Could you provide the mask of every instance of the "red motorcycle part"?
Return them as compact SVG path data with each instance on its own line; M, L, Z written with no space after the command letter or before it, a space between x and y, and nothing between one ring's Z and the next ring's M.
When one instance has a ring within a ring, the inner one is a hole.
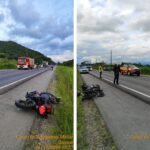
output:
M39 108L39 114L43 116L44 114L45 116L46 111L46 107L43 105L42 104Z
M46 111L47 113L51 113L52 107L51 105L47 105L46 107Z

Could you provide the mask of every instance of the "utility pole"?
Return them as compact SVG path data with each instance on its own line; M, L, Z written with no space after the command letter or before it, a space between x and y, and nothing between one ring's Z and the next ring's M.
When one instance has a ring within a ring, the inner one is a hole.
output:
M110 64L112 67L112 49L110 52Z
M112 69L112 49L110 52L110 63Z

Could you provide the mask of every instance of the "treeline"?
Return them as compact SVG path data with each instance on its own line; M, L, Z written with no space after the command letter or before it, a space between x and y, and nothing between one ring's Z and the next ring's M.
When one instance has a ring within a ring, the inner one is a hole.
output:
M91 64L94 69L96 69L101 65L102 66L107 70L112 70L113 67L115 63L114 62L111 66L111 64L107 64L104 62L101 62L97 63ZM121 65L128 64L132 64L140 68L144 68L145 71L145 68L149 68L150 66L150 64L145 64L137 63L123 62L119 65L123 66Z
M71 60L69 60L62 63L58 62L58 65L66 66L73 67L73 61L74 63L73 59Z
M146 64L136 63L130 63L122 62L122 64L120 65L127 64L132 64L139 67L146 67L144 66L150 67L150 64Z

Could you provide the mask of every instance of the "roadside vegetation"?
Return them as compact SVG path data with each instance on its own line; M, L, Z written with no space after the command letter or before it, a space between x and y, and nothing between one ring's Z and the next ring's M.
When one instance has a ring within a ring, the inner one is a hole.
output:
M16 60L12 59L11 60L3 58L0 58L0 69L16 69L17 68L16 64Z
M71 60L66 61L62 63L57 62L59 63L57 64L64 66L73 67L73 59Z
M60 97L61 97L61 104L57 107L54 115L56 119L57 128L55 129L55 133L59 135L65 135L67 134L72 136L73 134L73 68L71 67L62 66L58 66L56 69L55 74L55 82L56 80L55 86L56 84L55 89L56 93L55 94Z
M141 66L140 69L141 69L141 73L146 75L150 75L150 66Z
M83 105L81 97L82 96L78 97L77 98L77 149L80 150L87 150L88 148L88 146L86 136L86 127L84 119L85 118L84 114ZM82 79L79 72L78 71L77 78L77 91L81 91L81 86L83 83Z

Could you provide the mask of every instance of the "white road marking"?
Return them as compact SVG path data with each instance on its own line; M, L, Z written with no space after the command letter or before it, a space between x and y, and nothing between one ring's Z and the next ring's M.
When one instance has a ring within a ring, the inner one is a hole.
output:
M136 90L128 87L124 85L119 85L127 89L137 93L149 98L150 98L150 95L148 95L139 91Z
M11 83L3 86L1 88L0 86L0 90L14 84L21 81L31 77L36 75L42 72L37 72L39 73L36 73L30 76L24 78Z

